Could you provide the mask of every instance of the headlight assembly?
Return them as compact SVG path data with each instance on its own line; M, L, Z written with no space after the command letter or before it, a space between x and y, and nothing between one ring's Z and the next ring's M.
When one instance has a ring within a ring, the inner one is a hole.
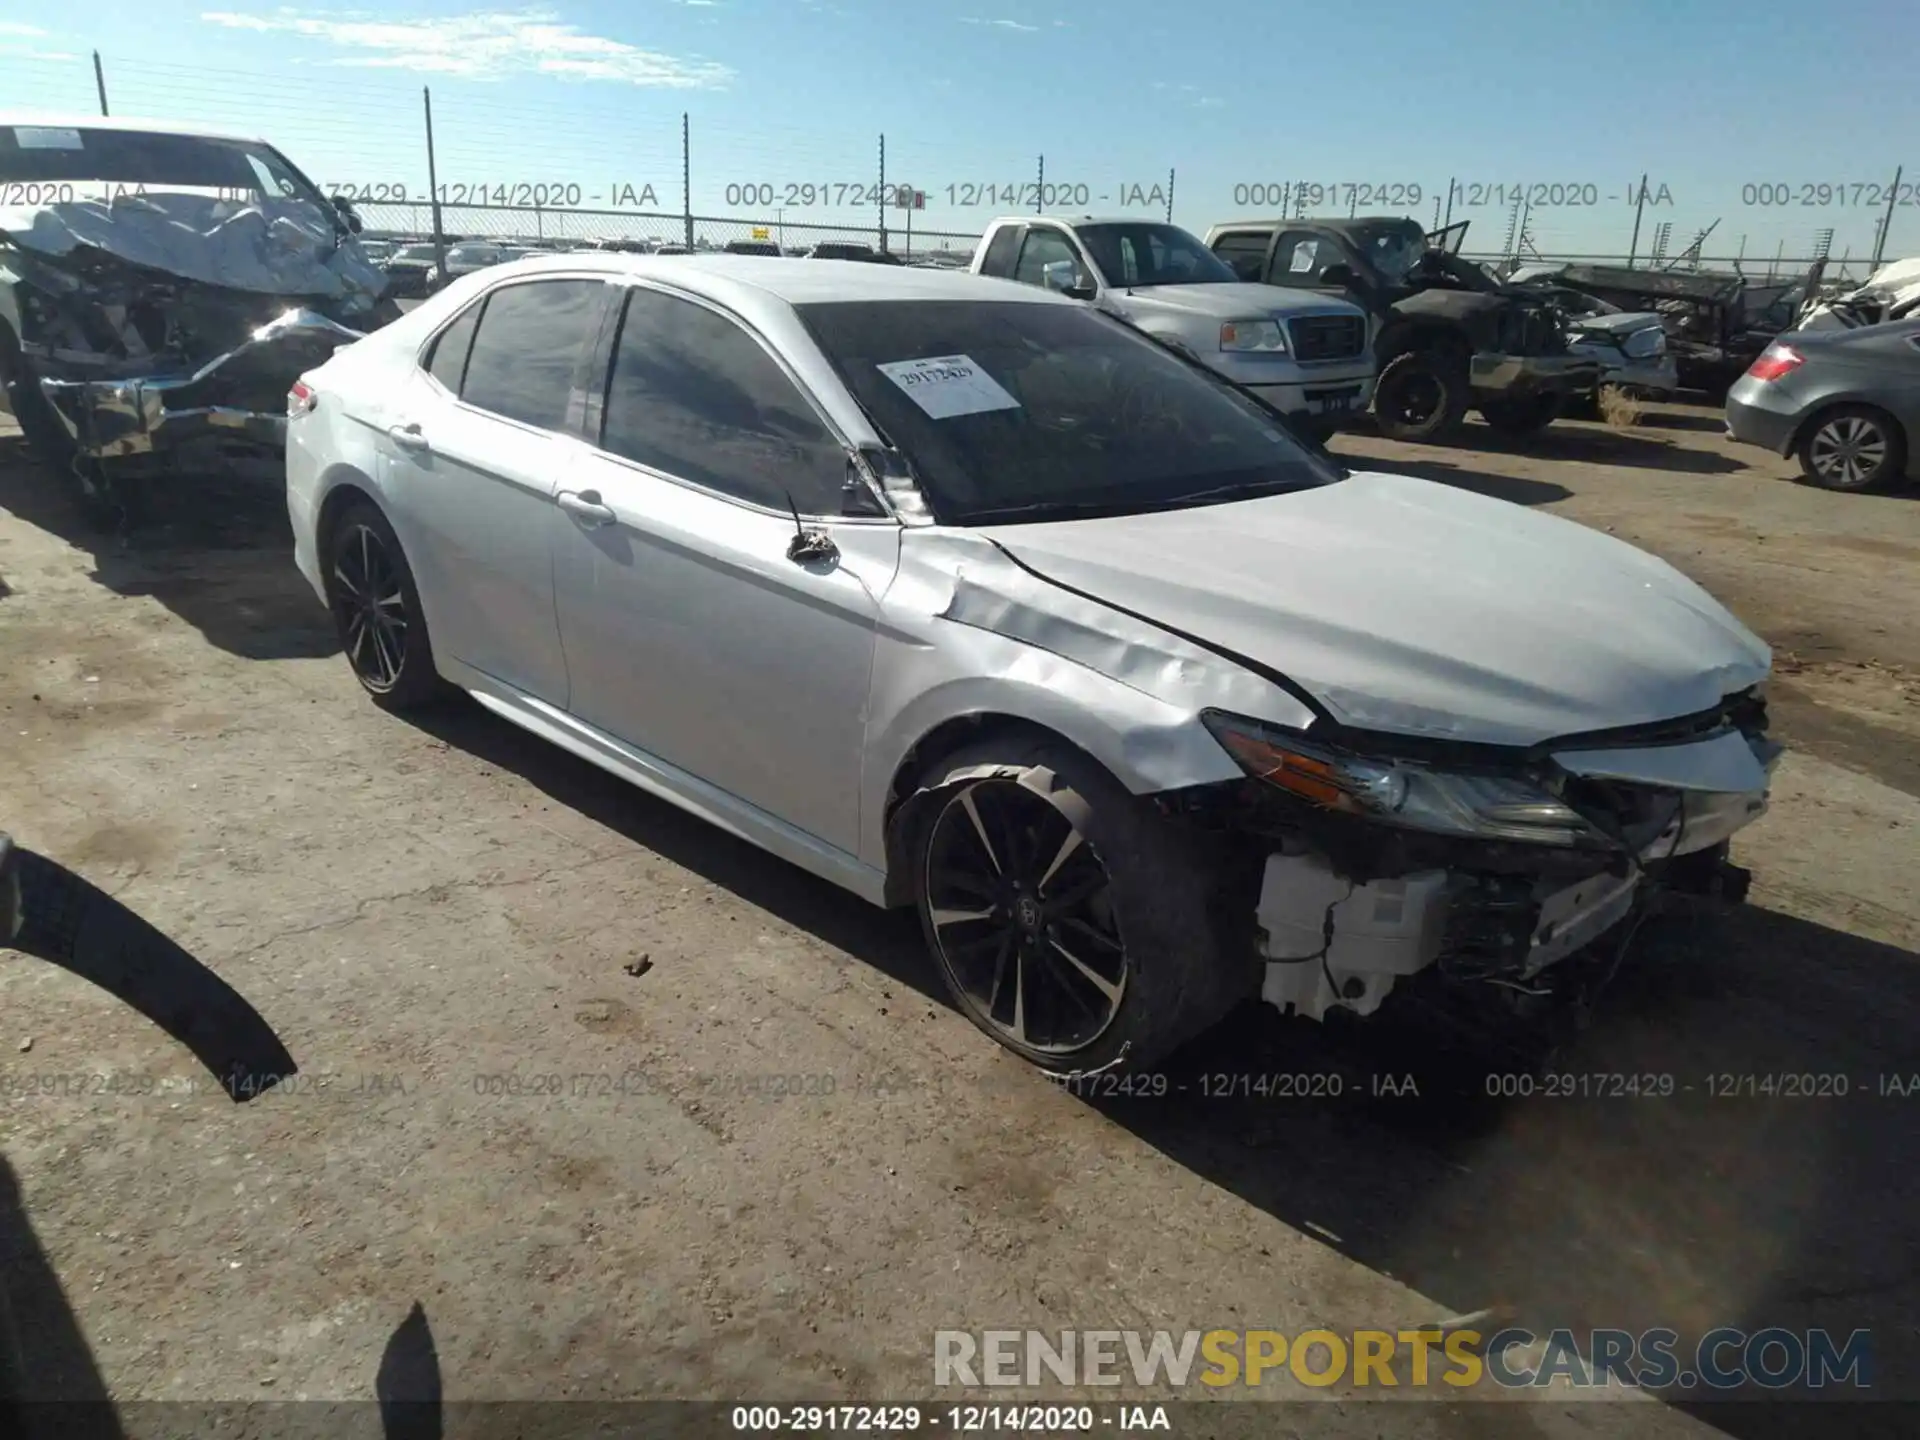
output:
M1220 349L1227 352L1286 354L1288 349L1284 333L1278 321L1270 318L1254 318L1223 323L1220 330Z
M1363 756L1312 743L1263 722L1210 710L1201 717L1210 731L1248 774L1320 807L1408 829L1455 836L1559 846L1607 846L1606 836L1542 786L1517 776L1450 772L1408 762Z

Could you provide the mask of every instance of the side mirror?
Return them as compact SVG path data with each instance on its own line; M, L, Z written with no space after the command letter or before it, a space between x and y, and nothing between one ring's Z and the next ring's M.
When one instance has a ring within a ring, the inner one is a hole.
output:
M1073 299L1090 300L1095 296L1095 288L1090 279L1081 271L1076 263L1068 259L1046 263L1042 270L1044 287Z
M1345 289L1353 289L1358 278L1352 268L1344 263L1336 263L1326 267L1321 274L1320 284L1325 287Z

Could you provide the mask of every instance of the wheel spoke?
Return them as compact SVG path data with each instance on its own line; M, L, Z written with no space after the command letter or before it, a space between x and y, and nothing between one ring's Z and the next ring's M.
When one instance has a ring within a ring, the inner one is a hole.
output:
M368 626L364 612L354 611L347 618L347 651L350 662L357 666L361 664L361 658L367 639Z
M404 597L402 592L397 588L390 593L373 601L375 606L384 610L391 610L404 611Z
M930 912L931 923L937 930L956 924L981 921L993 918L994 912L990 910L969 910L935 909Z
M1078 828L1070 826L1065 839L1044 872L1035 883L1035 893L1044 896L1045 888L1065 861L1077 851L1083 839Z
M1016 938L1010 929L1000 936L1000 945L995 957L994 970L986 1007L986 1013L989 1019L993 1018L997 1010L1007 962L1015 954Z
M1071 929L1106 950L1118 953L1123 948L1118 939L1104 933L1085 920L1075 917L1067 917L1057 922L1061 927Z
M1059 917L1067 914L1100 892L1108 882L1108 877L1097 864L1089 867L1087 873L1072 885L1045 899L1045 908L1050 916Z
M993 846L981 817L976 807L973 789L969 789L960 796L960 804L968 817L983 849L996 874L1004 873L1001 862Z
M1054 938L1051 942L1053 949L1068 962L1071 967L1106 998L1110 1006L1117 1004L1121 993L1120 986L1100 975Z
M1014 1038L1022 1044L1027 1043L1025 1001L1025 973L1024 950L1015 946L1014 956L1015 984L1012 1030Z
M391 683L398 675L400 663L397 644L383 626L377 622L371 627L379 657L381 673L379 677L382 683Z
M344 563L336 564L335 577L344 594L343 598L358 601L362 593L359 586L353 578L348 574Z

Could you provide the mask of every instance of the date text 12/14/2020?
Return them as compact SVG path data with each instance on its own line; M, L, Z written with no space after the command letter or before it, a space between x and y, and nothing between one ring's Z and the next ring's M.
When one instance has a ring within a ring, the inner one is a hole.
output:
M1278 208L1296 213L1325 209L1390 213L1408 211L1444 201L1452 208L1477 209L1522 206L1534 209L1591 208L1618 202L1630 208L1641 202L1642 184L1637 178L1617 187L1590 181L1508 182L1453 181L1435 185L1411 181L1344 182L1307 179L1237 182L1232 188L1232 202L1236 207ZM1667 183L1648 180L1643 190L1647 206L1671 206L1677 203Z
M1122 182L1097 185L1085 182L960 182L913 191L910 187L861 182L759 182L729 183L722 192L723 203L732 208L781 209L903 207L903 195L921 195L929 203L943 198L948 207L959 209L1044 210L1080 210L1096 204L1124 209L1165 210L1171 198L1167 182Z

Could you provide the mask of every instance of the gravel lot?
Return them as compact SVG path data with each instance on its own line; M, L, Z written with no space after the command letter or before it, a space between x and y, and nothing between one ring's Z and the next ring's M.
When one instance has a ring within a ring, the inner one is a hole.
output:
M880 914L463 704L413 724L366 704L292 563L275 491L211 480L133 541L88 537L0 429L0 829L98 889L68 961L0 952L0 1269L40 1394L132 1400L371 1399L384 1364L436 1366L446 1398L928 1398L936 1328L1398 1327L1495 1306L1533 1326L1873 1328L1879 1392L1919 1400L1920 1100L1880 1096L1880 1077L1920 1073L1920 702L1920 494L1846 498L1792 483L1787 464L1725 443L1714 411L1662 408L1631 432L1566 423L1524 448L1475 427L1459 448L1341 437L1342 454L1564 514L1654 549L1703 582L1777 647L1776 716L1789 745L1772 814L1736 845L1757 876L1749 907L1695 907L1653 926L1560 1071L1672 1073L1675 1099L1483 1099L1463 1059L1415 1028L1325 1033L1251 1006L1171 1070L1184 1094L1089 1102L1026 1073L946 1006L910 918ZM1772 1406L1552 1405L1372 1405L1337 1387L1296 1424L1318 1436L1810 1434ZM1338 1072L1347 1093L1324 1101L1201 1098L1198 1075ZM1708 1098L1707 1075L1845 1075L1846 1098ZM210 1078L235 1058L268 1070L282 1046L299 1076L238 1105ZM1901 1433L1894 1406L1824 1410L1818 1433ZM1371 1076L1412 1074L1421 1097L1371 1098ZM801 1095L769 1095L759 1077L800 1077Z

